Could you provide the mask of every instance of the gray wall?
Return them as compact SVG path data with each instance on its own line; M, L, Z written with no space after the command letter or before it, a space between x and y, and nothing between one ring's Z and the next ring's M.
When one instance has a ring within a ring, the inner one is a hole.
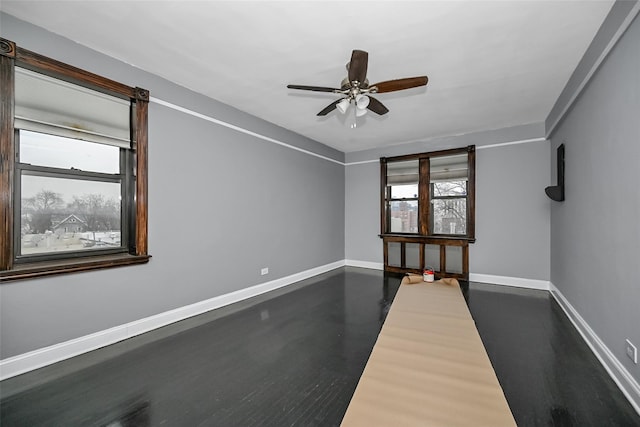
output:
M345 177L345 259L364 262L383 263L382 241L379 237L380 231L380 163L376 161L372 163L356 164L346 166Z
M557 127L551 139L553 162L556 147L563 142L566 147L566 202L551 204L551 281L556 286L636 380L640 381L640 365L635 365L626 357L624 339L628 338L640 348L640 224L639 169L640 149L640 21L637 17L597 71L568 114Z
M550 272L549 256L550 228L549 210L550 200L545 196L544 188L550 184L549 173L549 142L544 141L488 148L478 147L476 158L476 242L470 246L469 262L471 273L503 276L548 281Z
M154 258L146 265L4 283L0 287L0 333L2 337L1 359L109 328L172 309L344 259L344 165L333 162L271 143L174 110L152 102L149 112L149 252ZM152 96L199 112L298 147L341 161L342 153L245 114L157 77L104 56L7 15L1 14L2 37L15 41L20 46L129 84L149 89ZM184 232L176 232L175 221L190 224ZM269 276L260 276L261 267L269 267Z
M541 141L491 147L490 145L541 138L543 134L543 125L535 124L494 131L432 140L420 143L393 146L380 150L368 150L364 152L348 153L346 172L345 255L348 260L382 263L382 243L378 235L380 231L379 208L379 163L375 160L379 157L423 152L445 148L462 147L471 144L477 144L476 166L476 243L470 246L470 272L475 273L549 281L549 202L544 193L544 188L549 185L549 142Z

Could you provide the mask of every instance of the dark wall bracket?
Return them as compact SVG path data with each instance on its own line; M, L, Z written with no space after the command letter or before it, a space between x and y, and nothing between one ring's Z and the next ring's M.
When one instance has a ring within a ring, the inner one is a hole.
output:
M550 199L560 202L565 200L565 185L564 181L565 157L565 148L563 143L557 148L557 185L551 186L545 188L545 192Z

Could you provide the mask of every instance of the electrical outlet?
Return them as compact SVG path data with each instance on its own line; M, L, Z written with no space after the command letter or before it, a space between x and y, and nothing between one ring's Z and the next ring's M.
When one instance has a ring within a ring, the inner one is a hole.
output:
M269 272L269 268L267 267L261 269L261 275L267 275Z
M638 363L637 350L637 349L627 338L626 340L626 353L631 360L636 364Z

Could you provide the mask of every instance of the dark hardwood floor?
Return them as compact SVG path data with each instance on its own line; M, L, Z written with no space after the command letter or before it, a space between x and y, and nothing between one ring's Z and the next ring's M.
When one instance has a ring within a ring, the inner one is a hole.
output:
M610 377L556 302L547 291L528 290L499 286L470 283L468 295L468 305L518 426L636 426L640 426L640 417Z
M397 276L384 276L383 272L345 267L278 291L226 307L143 335L0 383L0 425L7 426L332 426L339 425L401 279ZM547 293L471 283L465 293L482 338L519 426L639 426L640 419L555 303Z

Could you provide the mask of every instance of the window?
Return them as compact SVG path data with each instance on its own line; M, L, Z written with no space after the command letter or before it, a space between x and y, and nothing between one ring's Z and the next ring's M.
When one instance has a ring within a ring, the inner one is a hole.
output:
M418 160L394 162L388 164L387 173L387 181L388 189L385 202L387 211L389 212L389 229L391 233L418 233L418 191L419 177Z
M421 273L427 267L434 268L438 277L453 277L469 280L469 244L475 241L474 207L475 203L475 145L464 148L380 159L381 171L381 237L383 241L383 258L385 271Z
M0 210L0 281L147 262L147 118L148 94L146 90L127 86L17 47L9 41L0 38L0 90L3 95L0 104L0 198L4 201Z
M429 157L429 192L431 207L431 211L429 227L433 235L453 235L466 236L468 219L467 213L468 197L468 156L466 153L443 156Z
M70 252L100 249L117 249L119 253L126 251L122 238L123 232L127 235L127 223L121 219L126 216L130 206L127 202L126 189L132 177L129 169L121 166L129 153L123 149L124 161L120 161L120 148L16 129L16 179L14 203L15 235L21 238L15 240L16 262L34 260L36 255L47 255L51 258L65 258ZM68 167L51 167L52 163L68 163Z
M475 147L471 146L466 148L381 159L382 186L381 191L382 208L381 213L381 235L396 234L437 237L456 237L474 240L474 209Z

